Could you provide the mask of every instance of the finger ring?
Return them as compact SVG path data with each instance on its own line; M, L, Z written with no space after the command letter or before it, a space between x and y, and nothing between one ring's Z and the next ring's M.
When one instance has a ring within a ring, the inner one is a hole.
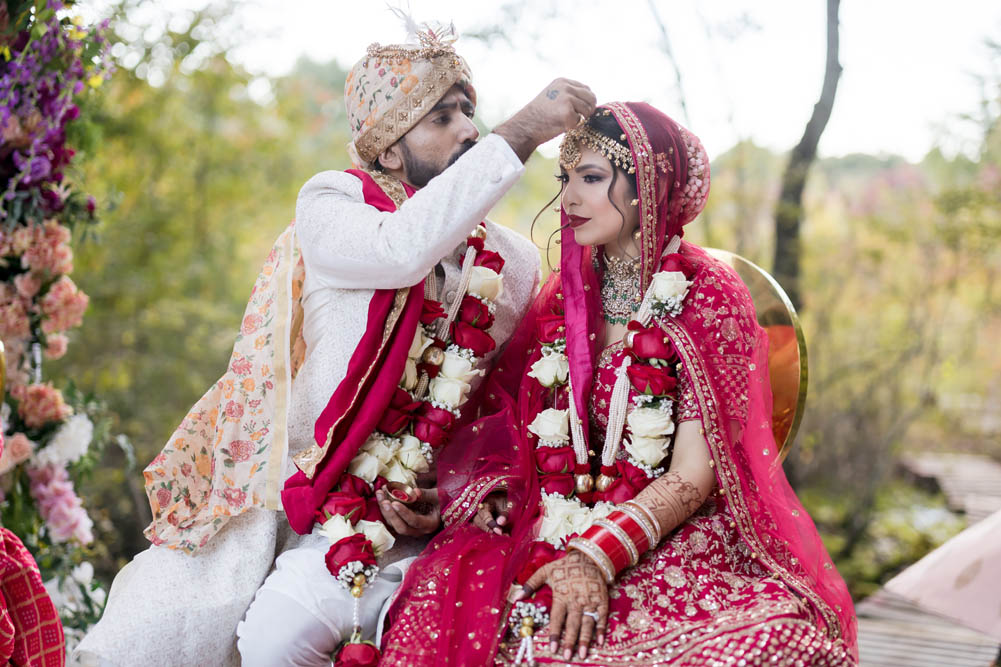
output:
M591 611L584 611L583 614L584 616L588 616L592 618L597 622L599 620L599 616L597 612Z
M485 509L485 504L483 503L479 503L478 505L478 509L483 510L481 509Z

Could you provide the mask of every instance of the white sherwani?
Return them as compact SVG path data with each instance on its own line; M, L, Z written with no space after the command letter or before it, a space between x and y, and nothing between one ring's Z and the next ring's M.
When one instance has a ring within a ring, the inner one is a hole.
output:
M294 472L290 457L312 444L314 422L345 374L348 362L364 331L373 290L413 286L433 270L443 279L445 308L456 297L465 239L524 171L521 162L502 138L490 134L393 213L381 212L364 203L361 181L348 173L329 171L314 176L300 191L296 209L296 230L305 265L303 334L307 345L306 359L293 383L289 419L289 452L285 476ZM104 616L81 643L74 656L93 664L134 665L237 665L236 628L280 553L286 555L268 586L283 575L287 584L275 599L283 614L331 614L323 607L332 592L315 583L334 584L333 577L319 578L325 546L315 535L300 537L292 533L282 513L256 508L232 519L205 547L192 555L154 546L141 553L116 576ZM540 278L538 251L526 238L488 221L486 247L504 257L504 293L497 299L495 322L490 332L500 347L506 342L529 306ZM397 584L381 582L366 593L365 623L373 626L384 598ZM400 573L385 565L416 553L422 543L404 539L380 560L389 579L398 579ZM347 625L351 623L350 604L343 607ZM334 632L331 619L324 618L325 629ZM497 350L485 358L489 365Z

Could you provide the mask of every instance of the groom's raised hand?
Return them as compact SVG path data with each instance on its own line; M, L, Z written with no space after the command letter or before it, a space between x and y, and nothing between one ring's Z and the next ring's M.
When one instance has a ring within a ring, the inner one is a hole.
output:
M504 138L524 163L537 146L575 127L582 117L588 117L596 108L596 97L589 87L582 83L570 79L558 78L548 85L530 102L516 114L496 128L493 132Z

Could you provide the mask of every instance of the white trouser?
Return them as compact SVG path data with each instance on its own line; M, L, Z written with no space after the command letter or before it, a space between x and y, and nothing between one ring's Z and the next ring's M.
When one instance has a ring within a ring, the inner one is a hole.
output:
M296 547L286 551L277 558L274 571L267 577L250 606L244 619L237 625L237 643L244 667L330 666L332 654L340 643L350 637L353 627L353 598L327 570L324 557L330 545L326 537L314 533L303 538ZM407 558L381 568L377 580L366 588L360 600L359 618L364 640L374 640L388 600L401 583L406 569L414 559Z

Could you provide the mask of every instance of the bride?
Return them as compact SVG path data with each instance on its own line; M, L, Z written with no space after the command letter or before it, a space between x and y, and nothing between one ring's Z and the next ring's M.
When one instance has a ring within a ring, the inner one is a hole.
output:
M812 523L784 476L772 432L766 334L758 325L747 289L732 271L683 238L683 227L701 212L709 191L709 161L698 137L646 103L613 103L602 107L565 136L561 149L561 261L485 387L486 416L455 436L438 463L445 528L411 569L388 616L383 664L490 664L529 663L722 665L729 664L855 665L857 660L856 625L851 599Z

